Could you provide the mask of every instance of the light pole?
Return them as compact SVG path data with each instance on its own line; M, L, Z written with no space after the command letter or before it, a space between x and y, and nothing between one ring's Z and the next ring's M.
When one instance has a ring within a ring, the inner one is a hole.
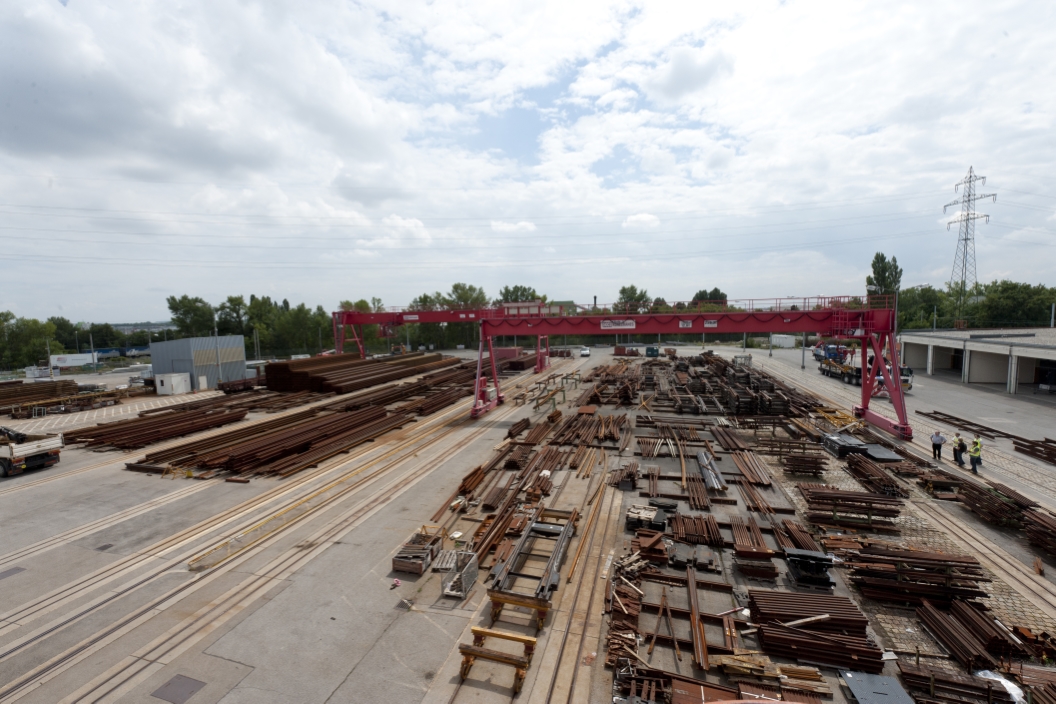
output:
M222 370L221 366L218 333L215 314L214 312L214 335L216 359L218 386L222 381Z

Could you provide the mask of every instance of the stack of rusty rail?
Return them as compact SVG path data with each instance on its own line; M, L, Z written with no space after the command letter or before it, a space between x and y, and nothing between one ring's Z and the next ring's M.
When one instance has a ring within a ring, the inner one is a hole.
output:
M540 423L531 428L525 437L523 441L532 445L536 445L542 442L548 434L554 425L548 422L549 423Z
M790 543L791 547L802 550L808 550L818 552L826 552L818 544L804 526L795 521L788 519L784 519L780 525L774 525L775 539L779 534Z
M774 555L774 551L768 547L763 536L760 528L754 517L749 517L747 523L739 515L731 515L730 520L731 529L733 536L733 545L736 556L749 559L768 559Z
M903 660L897 662L901 678L906 687L914 696L915 701L923 703L939 702L953 704L1013 704L1012 695L997 681L969 674L953 672L947 669L917 666ZM1036 704L1043 703L1035 699Z
M997 669L997 662L986 650L985 648L958 619L939 610L925 598L915 612L917 617L933 636L965 667L970 670L985 669Z
M76 382L68 379L59 379L55 381L40 381L33 383L8 384L0 387L0 413L9 413L15 418L19 406L41 404L45 405L75 396L80 392Z
M339 454L410 422L411 418L405 415L390 415L384 408L370 408L359 411L344 413L310 409L288 416L246 426L149 454L142 460L126 464L127 469L147 472L181 469L200 470L200 477L212 476L221 471L243 474L275 474L286 476L316 464L324 459Z
M675 540L698 545L706 545L714 547L723 547L725 542L716 519L713 515L683 514L677 512L669 518L668 531Z
M241 421L247 414L246 410L232 411L225 409L213 409L187 410L176 407L166 412L93 426L68 432L65 437L68 444L84 443L88 447L107 446L111 448L124 450L141 448L153 443Z
M456 386L448 389L436 389L428 391L423 398L408 401L394 408L394 413L406 413L421 416L428 416L453 404L465 397L472 394L472 388L468 386Z
M770 514L774 514L774 509L751 483L741 480L738 484L738 488L744 502L746 510L753 513Z
M520 420L513 423L507 431L507 438L513 439L523 432L531 426L531 422L529 418L525 417Z
M252 474L288 476L317 465L328 458L344 453L385 433L402 427L414 421L411 416L395 413L387 415L375 415L373 420L364 420L364 417L374 413L374 409L358 412L364 415L357 420L345 419L335 422L325 428L325 432L312 439L310 446L306 450L285 456L252 470ZM342 414L347 416L356 414Z
M1023 519L1024 529L1031 544L1038 546L1051 554L1056 554L1056 517L1047 511L1040 508L1031 508L1023 511Z
M825 457L817 455L795 454L789 454L782 457L781 461L784 466L784 472L787 474L807 474L815 476L821 476L827 470Z
M825 594L795 593L749 589L749 606L753 623L758 624L761 647L768 655L786 657L878 674L883 668L882 651L868 641L867 631L868 619L849 598Z
M720 426L716 426L710 429L712 433L723 448L728 451L746 451L751 448L732 430Z
M461 364L456 358L444 358L441 354L412 353L382 360L361 359L356 355L348 354L272 363L265 368L268 389L279 391L312 391L344 394L402 378L436 371Z
M797 485L807 502L811 512L807 517L810 522L817 525L855 528L865 530L898 532L897 526L888 519L900 516L903 503L900 499L883 494L840 490L823 485L802 483Z
M780 457L791 456L809 456L824 457L824 450L817 443L795 440L788 440L775 437L764 437L756 438L754 450L761 454L774 455Z
M752 484L764 486L771 486L771 480L769 471L752 451L731 451L730 456L737 468L746 480Z
M959 501L959 491L962 485L969 480L965 479L960 475L941 469L926 469L921 471L917 478L917 483L923 490L938 499Z
M338 396L334 401L325 404L325 409L351 411L374 406L385 406L428 394L430 387L421 381L401 383L391 383L349 395ZM311 392L299 392L305 394Z
M668 564L668 554L663 532L639 528L636 532L636 537L631 540L631 553L638 553L642 559L655 563Z
M639 620L644 592L640 588L640 579L636 571L624 568L634 560L626 559L616 561L614 568L615 576L606 582L605 612L609 614L609 627L606 644L606 664L615 665L617 658L625 658L629 652L636 655L638 650Z
M946 604L955 599L985 598L989 595L979 587L979 583L990 581L975 556L911 550L871 545L861 547L858 553L844 556L845 566L851 569L850 581L856 585L865 597L879 601L914 605L918 605L925 599L938 604Z
M1024 643L990 615L984 605L978 602L956 599L951 603L950 614L983 648L986 652L1001 657L1030 657L1034 655Z
M985 485L966 479L961 485L959 493L961 502L984 520L995 525L1018 528L1023 526L1024 510L1037 508L1040 504L1008 487L996 482L984 480Z
M903 487L876 462L861 454L852 454L847 456L847 471L867 488L874 492L901 498L908 498L909 492Z

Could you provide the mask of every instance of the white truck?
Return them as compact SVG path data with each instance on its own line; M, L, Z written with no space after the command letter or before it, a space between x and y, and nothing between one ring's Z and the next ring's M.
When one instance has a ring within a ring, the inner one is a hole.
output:
M64 443L62 433L40 435L26 434L0 426L0 477L13 476L32 469L46 468L58 463Z

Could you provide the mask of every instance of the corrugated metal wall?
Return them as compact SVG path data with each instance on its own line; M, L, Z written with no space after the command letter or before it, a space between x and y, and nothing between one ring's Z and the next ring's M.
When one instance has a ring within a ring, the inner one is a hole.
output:
M187 338L172 341L151 343L151 355L154 374L177 373L189 373L191 377L191 385L193 390L200 390L199 377L206 376L206 388L215 389L218 383L217 356L217 348L219 344L220 368L220 375L223 381L239 380L246 377L246 365L244 339L240 334L231 336Z

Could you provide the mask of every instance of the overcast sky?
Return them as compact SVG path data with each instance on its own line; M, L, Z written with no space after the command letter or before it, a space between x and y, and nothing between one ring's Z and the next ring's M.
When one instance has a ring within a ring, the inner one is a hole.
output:
M620 286L633 283L672 303L717 285L733 298L860 294L874 251L895 255L905 271L903 286L949 280L957 238L942 210L970 165L989 179L984 191L999 198L978 208L992 218L977 228L978 276L1056 285L1056 4L1045 2L556 2L340 2L166 2L13 0L0 4L0 223L4 268L0 307L24 316L117 322L168 319L165 297L187 293L218 303L228 294L266 295L333 309L340 300L379 297L392 306L463 280L495 294L503 284L528 284L556 299L613 301Z

